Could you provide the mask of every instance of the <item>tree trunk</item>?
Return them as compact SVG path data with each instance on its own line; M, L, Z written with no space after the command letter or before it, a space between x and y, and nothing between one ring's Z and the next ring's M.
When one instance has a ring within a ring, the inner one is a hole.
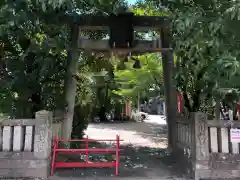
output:
M219 98L216 99L215 112L215 118L216 120L220 120L221 109L221 105L220 100Z
M99 113L99 117L101 122L107 122L106 113L106 109L103 105L102 107L100 107Z
M63 131L62 132L62 138L66 138L66 139L71 137L73 119L75 102L76 92L76 81L75 76L77 72L77 66L79 58L79 54L77 50L78 38L79 33L79 29L77 25L72 25L71 30L71 36L70 49L68 53L67 66L67 70L65 79L64 84L65 91L64 93L65 103L64 116L64 120L62 126Z
M35 117L35 113L38 111L42 110L42 104L41 95L40 93L42 92L40 92L32 94L31 98L32 104L32 108L31 110L33 120Z

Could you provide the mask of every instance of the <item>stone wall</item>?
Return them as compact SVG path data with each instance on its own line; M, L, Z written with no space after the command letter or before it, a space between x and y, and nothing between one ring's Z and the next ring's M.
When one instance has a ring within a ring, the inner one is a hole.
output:
M51 153L52 129L52 113L48 111L43 110L36 113L35 119L24 119L2 120L0 124L1 128L0 139L0 177L5 177L9 178L16 177L30 177L47 178L49 174L50 169Z

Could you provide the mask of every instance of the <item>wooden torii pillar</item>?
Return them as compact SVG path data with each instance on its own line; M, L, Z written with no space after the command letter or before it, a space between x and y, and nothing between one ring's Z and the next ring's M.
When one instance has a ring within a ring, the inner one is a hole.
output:
M176 89L173 82L173 53L170 44L171 37L169 27L170 22L167 17L151 16L135 16L131 12L108 16L84 16L78 15L70 16L64 16L59 19L60 22L72 23L72 28L71 47L72 51L69 58L75 58L70 65L70 70L73 74L77 72L74 63L77 63L79 55L76 50L90 52L102 53L106 54L119 53L126 55L130 54L135 55L140 55L146 53L161 52L163 63L164 82L166 101L166 113L168 124L169 134L169 146L171 147L174 143L174 129L177 110L177 100ZM134 39L124 44L122 40L131 39L130 31L134 38L134 31L137 31L155 30L160 33L161 40L138 40ZM111 40L102 40L82 39L79 35L80 30L107 30ZM75 97L75 93L77 93L70 89L67 93L71 94L69 100ZM70 111L74 109L74 106L68 106ZM74 80L67 82L74 85ZM118 36L122 37L119 40Z

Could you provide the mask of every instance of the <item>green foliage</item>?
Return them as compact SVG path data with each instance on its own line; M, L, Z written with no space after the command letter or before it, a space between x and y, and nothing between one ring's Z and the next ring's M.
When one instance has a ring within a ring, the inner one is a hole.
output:
M0 26L1 57L1 95L0 108L2 112L8 113L12 116L19 117L29 117L33 116L34 112L41 109L50 109L62 107L63 82L65 71L65 63L67 55L65 48L68 44L68 27L57 25L49 25L45 23L43 7L41 3L45 3L46 2L22 1L7 1L1 5L0 17L4 17ZM53 8L50 4L46 4L49 13L54 11L55 5Z
M239 66L240 61L239 57L240 35L239 37L240 24L238 23L240 15L239 6L240 5L238 1L215 0L203 1L194 1L190 0L178 1L165 1L161 4L159 1L153 0L148 1L140 1L137 6L142 9L150 7L155 11L167 12L172 20L172 24L173 44L174 52L177 57L176 66L176 74L177 90L183 93L184 95L185 106L188 111L196 111L211 106L213 100L217 98L225 99L226 92L221 89L228 89L228 91L239 92L239 82L238 80L240 67Z
M166 12L157 10L153 8L151 7L153 6L146 4L148 5L143 5L139 4L135 6L131 9L134 14L138 16L145 16L143 15L148 16L167 16L170 15Z
M195 1L197 2L187 1L181 6L173 3L171 9L174 18L173 25L174 46L175 52L178 58L177 77L178 87L184 94L185 105L189 111L198 111L202 103L210 100L213 98L220 98L219 93L223 87L231 89L235 88L239 88L239 84L236 78L238 76L239 66L239 51L238 49L239 45L236 31L240 26L235 29L234 31L230 30L228 24L234 23L236 17L229 16L229 9L233 4L226 1Z
M16 1L0 1L0 113L11 117L32 117L35 111L42 109L50 110L63 108L65 104L64 100L64 82L69 45L70 33L69 26L61 24L61 18L68 16L71 23L80 14L108 14L126 8L126 2L117 0L81 1L55 0L20 0ZM184 94L185 106L189 111L196 111L211 104L212 100L221 97L225 101L230 101L228 94L235 94L231 101L236 101L240 86L239 81L240 41L239 29L240 5L238 1L216 0L205 1L200 0L170 1L163 5L159 5L159 1L152 0L148 1L142 1L132 8L133 12L137 15L148 15L169 16L172 20L173 46L176 57L176 80L178 90ZM157 54L150 54L138 57L142 64L142 69L133 69L131 62L126 63L127 69L123 70L116 70L116 60L105 57L92 57L81 54L77 76L78 82L74 124L81 124L76 132L81 131L86 127L87 120L93 116L109 111L116 107L120 107L125 99L136 100L138 94L144 98L163 94L163 80L161 60ZM95 39L100 39L106 35L102 31L91 32L82 32ZM138 33L139 37L143 38L144 34Z
M68 51L69 49L70 30L69 26L79 14L96 14L100 15L112 13L127 5L124 1L114 0L88 1L48 0L20 0L18 1L1 1L0 4L0 98L0 113L9 116L18 118L23 117L32 117L37 110L44 109L50 110L59 109L63 109L65 105L64 98L64 81L66 73ZM113 84L108 75L110 70L108 60L102 61L95 57L90 57L84 56L79 63L79 71L78 86L74 119L74 124L77 128L72 135L76 136L75 132L80 132L78 135L82 136L81 132L85 129L90 115L94 109L104 102L107 105L110 99L106 92L112 92L108 89L114 88ZM95 39L101 38L106 34L100 31L92 33L88 32L83 32L84 36L86 34ZM62 18L69 16L68 24L62 24ZM102 86L96 88L92 86L95 84L102 84ZM104 66L107 73L101 73Z
M132 64L133 62L128 61L130 62L125 63L127 68L124 70L119 70L115 72L116 80L121 86L121 88L117 90L113 91L115 93L125 98L126 99L130 99L134 101L136 101L136 100L139 94L141 98L149 99L150 96L158 96L163 93L163 74L162 69L161 58L157 55L159 54L146 54L148 55L143 55L136 58L139 59L141 63L141 69L136 69L132 68Z
M114 65L112 61L105 57L101 57L96 59L95 57L88 57L87 59L87 63L83 66L79 68L79 73L78 75L80 79L79 80L77 94L78 92L77 99L77 104L86 105L92 104L91 105L91 110L92 108L91 116L96 116L102 107L106 108L106 112L112 109L114 105L118 100L118 98L116 98L116 95L112 94L112 90L117 89L117 85L114 79L114 69L113 65Z

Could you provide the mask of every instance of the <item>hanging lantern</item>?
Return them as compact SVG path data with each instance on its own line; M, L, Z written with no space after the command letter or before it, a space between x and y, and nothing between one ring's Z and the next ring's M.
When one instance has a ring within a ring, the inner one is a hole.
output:
M123 62L128 62L128 56L125 57Z
M126 64L125 66L124 62L120 62L117 66L117 69L120 70L125 70L126 68Z
M138 69L142 68L141 67L141 65L140 60L135 60L135 63L133 64L133 68Z

